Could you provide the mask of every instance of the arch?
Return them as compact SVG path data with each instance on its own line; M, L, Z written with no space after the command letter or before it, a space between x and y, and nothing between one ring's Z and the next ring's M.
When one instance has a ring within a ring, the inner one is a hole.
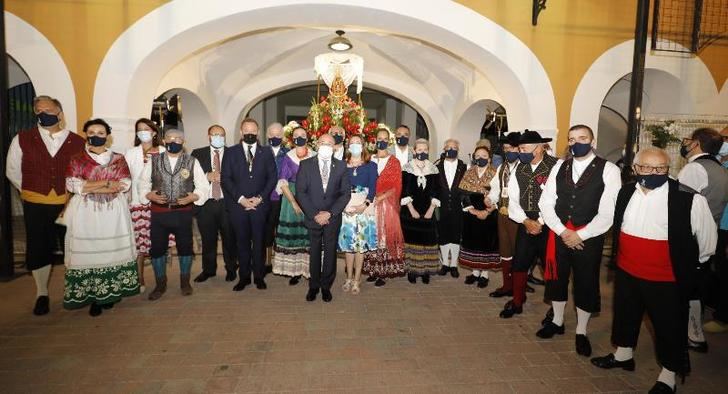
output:
M12 13L5 11L6 47L7 52L22 68L31 80L37 94L46 94L57 98L63 105L67 127L73 130L77 127L77 116L75 90L68 70L60 54L49 40L40 32L28 23Z
M253 2L211 2L201 10L197 1L179 0L161 6L139 20L120 36L109 50L99 70L94 93L94 113L98 116L114 118L133 118L147 111L141 98L153 98L156 84L169 69L191 53L231 37L268 28L282 26L360 26L375 31L392 32L392 25L397 27L396 34L416 38L447 50L479 67L491 78L506 105L513 109L510 114L513 126L556 130L555 100L549 79L541 63L525 44L499 25L470 9L454 2L435 0L412 7L411 3L382 0L352 0L343 5L333 1L265 0ZM373 81L371 74L366 74L365 82L386 86ZM311 81L311 71L300 81ZM422 110L432 118L437 116Z
M177 94L181 99L183 129L185 133L185 143L188 148L204 146L208 144L207 133L207 129L214 123L211 112L203 99L194 92L184 88L173 88L160 93L169 96ZM151 112L151 104L148 111Z
M474 150L477 142L480 138L480 132L485 120L486 106L489 103L501 104L496 100L490 99L480 99L469 106L460 116L454 126L451 137L457 139L460 143L462 152L469 154Z
M596 135L598 135L599 114L602 102L617 81L631 73L634 40L629 40L615 46L605 52L594 61L582 78L575 92L571 107L570 124L586 124L593 128ZM663 71L680 80L692 99L691 108L700 108L705 104L714 102L718 92L714 80L706 66L699 57L687 57L656 55L648 51L645 63L645 68Z

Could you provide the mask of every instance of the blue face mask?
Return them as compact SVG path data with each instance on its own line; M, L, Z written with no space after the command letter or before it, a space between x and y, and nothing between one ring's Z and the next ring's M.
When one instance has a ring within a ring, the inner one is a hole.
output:
M213 135L212 137L211 135L210 143L212 147L217 149L222 148L225 144L225 137L221 135Z
M513 163L519 159L519 152L505 152L505 156L506 160L510 163Z
M409 139L409 138L405 136L400 136L402 137L397 137L396 140L397 145L401 146L405 146L408 145Z
M661 186L668 181L668 174L657 174L641 175L637 174L636 177L638 183L642 186L648 189L653 190Z
M269 138L269 144L274 147L280 146L282 142L282 138L278 137L273 137Z
M90 146L96 147L100 147L106 145L107 139L106 137L102 137L94 135L90 136L88 136L87 141Z
M531 163L534 159L534 155L532 152L528 152L524 153L525 152L520 152L519 154L519 158L522 164L527 164Z
M429 156L428 153L424 152L420 152L422 153L417 153L413 156L418 160L419 160L423 161L428 160Z
M307 138L305 137L297 136L299 137L294 138L294 145L300 147L301 147L305 146L307 142Z
M49 114L44 112L40 112L37 116L38 122L42 127L50 127L56 125L60 120L58 116L53 114Z
M381 150L386 150L388 147L388 142L386 141L377 141L376 144L376 149Z
M487 166L489 162L489 160L484 158L478 158L474 160L474 162L477 166L482 168Z
M333 136L335 141L335 145L343 144L344 138L343 136L339 134L336 134Z
M586 155L590 153L592 149L592 147L590 143L579 143L577 142L570 146L570 151L573 156L577 158L586 156Z
M168 142L170 143L166 143L165 147L167 151L173 154L174 154L178 153L182 151L183 145L179 143L175 142Z
M444 153L445 153L445 158L451 159L459 157L458 156L458 150L454 149L446 149Z
M363 148L361 144L352 144L349 146L349 150L352 155L353 156L357 157L361 155L362 154Z

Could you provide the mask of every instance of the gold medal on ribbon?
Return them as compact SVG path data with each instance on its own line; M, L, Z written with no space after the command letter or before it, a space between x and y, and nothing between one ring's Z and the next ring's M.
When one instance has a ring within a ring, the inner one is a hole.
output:
M180 171L180 174L183 179L186 179L190 177L190 171L188 169L184 168Z
M508 210L507 206L503 206L499 208L499 212L501 215L508 216Z

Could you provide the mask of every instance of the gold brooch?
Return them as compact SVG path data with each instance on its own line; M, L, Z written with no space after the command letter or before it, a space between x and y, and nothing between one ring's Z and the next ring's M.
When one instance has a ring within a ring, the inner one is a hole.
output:
M180 171L180 174L183 179L186 179L190 177L190 171L188 169L184 168Z

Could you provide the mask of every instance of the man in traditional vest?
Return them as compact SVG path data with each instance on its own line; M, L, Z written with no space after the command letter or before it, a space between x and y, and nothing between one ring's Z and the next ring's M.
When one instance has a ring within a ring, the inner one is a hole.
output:
M526 285L528 270L537 258L544 259L548 229L545 225L538 204L543 188L557 159L547 154L544 146L553 139L543 137L536 131L525 130L519 140L519 159L521 163L509 181L508 188L508 196L509 200L508 209L510 219L519 224L516 236L516 245L512 265L513 299L505 304L504 308L500 313L500 318L511 318L514 314L522 314L522 306L526 299Z
M512 277L511 272L512 262L516 241L516 235L519 225L508 217L508 211L509 202L508 195L508 184L518 165L519 161L518 146L521 132L510 132L507 136L501 139L505 160L496 170L497 176L492 179L490 185L491 189L486 204L491 207L493 203L498 205L498 233L499 251L501 258L501 268L503 283L501 287L488 294L491 297L497 298L513 295Z
M689 187L706 198L716 225L720 224L722 214L728 200L728 172L715 157L719 152L723 142L722 137L716 130L708 128L700 128L693 131L689 138L684 138L681 145L680 153L688 162L681 170L678 175L679 182ZM694 293L691 297L689 304L688 349L703 353L707 352L708 346L703 330L701 297L704 293L700 291L704 286L704 281L699 279ZM711 270L711 264L700 264L699 269L699 276L703 276Z
M595 154L593 149L594 137L593 131L587 125L577 125L569 128L568 139L570 157L554 166L547 181L539 202L543 220L550 230L547 243L544 276L546 280L545 298L551 301L554 317L545 320L543 326L535 335L548 340L556 334L564 335L564 313L568 298L569 278L573 273L573 288L577 319L575 343L577 354L589 357L593 350L586 334L587 324L591 314L600 311L599 277L605 234L612 225L617 194L621 187L621 175L618 167Z
M140 183L139 192L143 203L151 202L151 226L150 230L151 246L150 254L155 275L156 283L154 290L149 295L149 300L157 300L166 292L167 286L166 266L169 234L174 234L180 269L180 287L183 296L191 295L193 290L190 284L190 275L193 258L193 238L192 234L193 204L202 207L210 194L210 184L202 167L194 157L184 152L184 132L171 128L165 132L163 141L165 145L166 151L152 157L151 161L144 168Z
M55 223L61 213L68 199L65 183L65 172L71 158L84 150L85 142L83 138L65 128L62 105L57 99L47 96L37 96L32 103L37 120L37 126L20 132L14 137L9 148L6 165L6 174L12 185L18 189L23 203L23 212L26 231L26 267L32 273L36 286L36 301L33 313L40 316L49 313L48 284L53 256L54 245L64 240L65 229Z
M605 356L592 358L591 363L603 369L621 368L630 371L634 370L633 350L637 343L644 312L648 312L654 331L657 359L662 369L650 393L675 393L675 373L685 374L688 363L686 342L688 313L688 299L695 284L697 261L704 262L714 253L717 236L716 226L705 198L669 178L670 157L664 150L651 147L642 150L636 155L633 168L638 182L624 185L618 194L613 222L614 244L617 254L617 267L614 285L614 310L612 328L612 343L617 346L616 351Z

